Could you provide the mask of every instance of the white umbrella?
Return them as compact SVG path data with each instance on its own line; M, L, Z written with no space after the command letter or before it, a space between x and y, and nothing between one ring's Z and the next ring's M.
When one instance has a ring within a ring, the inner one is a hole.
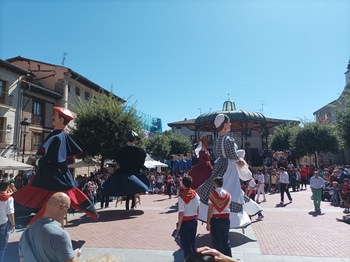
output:
M74 168L87 167L98 165L100 163L97 161L92 159L87 162L83 160L75 163L73 163L67 166L70 168Z
M145 165L146 163L152 165L156 167L168 167L168 165L163 163L159 161L153 160L148 160L150 161L145 161Z
M149 163L147 163L147 160L144 164L145 167L148 168L155 168L155 166Z
M168 167L168 165L163 163L159 161L154 160L147 152L147 155L145 159L145 165L148 164L148 165L152 165L156 167Z
M35 168L31 165L30 165L20 162L6 158L2 157L0 157L0 170L27 170Z

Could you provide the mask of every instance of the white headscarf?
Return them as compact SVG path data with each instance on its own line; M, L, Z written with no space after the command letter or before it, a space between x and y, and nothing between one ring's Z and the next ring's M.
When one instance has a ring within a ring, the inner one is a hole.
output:
M202 142L201 140L198 144L197 148L195 149L195 153L197 157L198 159L199 157L199 152L201 151L202 147Z

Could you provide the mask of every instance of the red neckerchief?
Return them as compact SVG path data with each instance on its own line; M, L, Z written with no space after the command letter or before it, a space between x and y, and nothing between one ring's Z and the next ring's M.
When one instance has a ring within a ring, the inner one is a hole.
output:
M6 202L11 196L7 193L3 191L4 192L0 192L0 201Z
M196 194L195 190L194 190L190 188L188 189L184 189L180 190L180 194L179 195L183 200L186 203L184 204L188 204L196 195Z
M230 200L230 196L228 192L226 192L226 194L222 196L220 196L216 190L215 190L210 193L209 198L216 210L218 210L218 212L222 212L224 209L228 204Z

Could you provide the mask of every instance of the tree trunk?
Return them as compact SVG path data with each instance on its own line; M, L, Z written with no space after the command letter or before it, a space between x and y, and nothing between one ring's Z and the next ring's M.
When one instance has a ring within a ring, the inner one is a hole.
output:
M318 165L317 152L314 153L315 159L315 166L317 169Z

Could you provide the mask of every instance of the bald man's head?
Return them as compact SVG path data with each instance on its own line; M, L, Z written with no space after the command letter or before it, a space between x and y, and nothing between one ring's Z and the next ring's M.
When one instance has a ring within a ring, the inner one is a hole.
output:
M54 219L58 221L62 220L65 215L70 207L71 201L68 195L62 192L58 192L54 194L53 194L48 201L47 204L45 212L44 217L49 217Z

